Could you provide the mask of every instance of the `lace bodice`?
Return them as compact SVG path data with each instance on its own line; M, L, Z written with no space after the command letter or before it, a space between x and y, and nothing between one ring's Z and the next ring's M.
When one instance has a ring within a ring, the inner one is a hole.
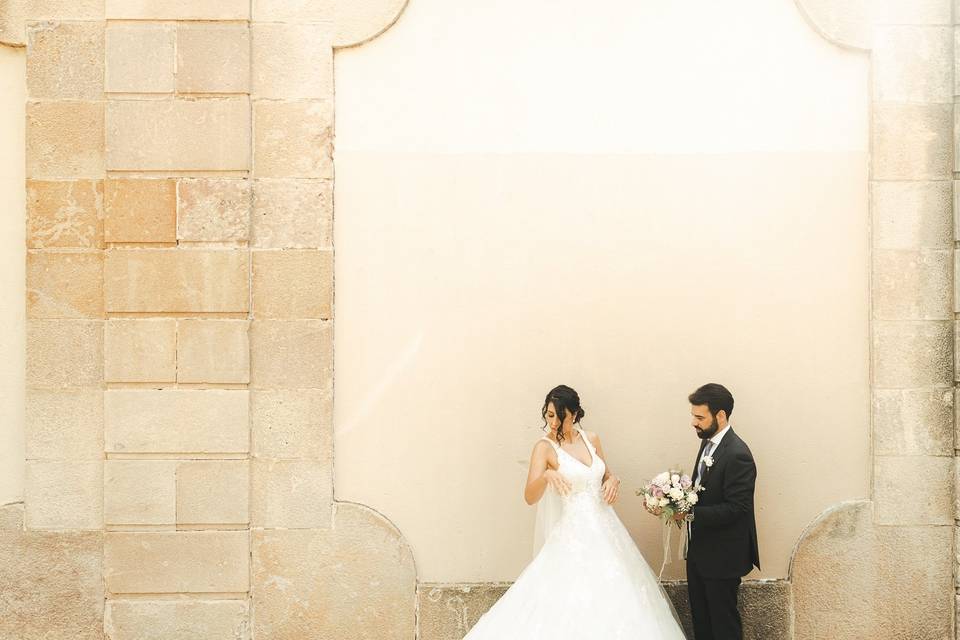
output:
M555 449L558 459L558 471L572 486L570 494L563 497L564 503L587 498L600 499L602 480L606 470L605 462L598 456L593 445L582 430L577 429L591 457L591 465L586 465L551 440L545 438Z

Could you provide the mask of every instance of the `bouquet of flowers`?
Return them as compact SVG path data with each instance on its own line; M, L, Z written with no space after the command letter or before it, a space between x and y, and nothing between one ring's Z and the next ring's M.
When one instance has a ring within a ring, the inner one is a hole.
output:
M637 490L636 494L643 497L644 508L653 515L659 517L665 526L663 541L663 560L658 577L661 578L665 566L670 563L671 524L675 524L680 531L681 539L679 554L681 558L685 557L685 549L687 542L686 529L683 525L685 516L698 501L698 493L705 489L699 485L693 485L692 479L680 470L668 470L657 475L641 489Z

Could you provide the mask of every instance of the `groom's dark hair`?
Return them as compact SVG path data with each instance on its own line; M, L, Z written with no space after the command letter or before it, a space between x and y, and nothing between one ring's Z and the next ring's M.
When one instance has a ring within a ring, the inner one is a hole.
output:
M732 413L734 406L734 399L731 393L723 385L715 383L709 383L700 387L687 397L691 405L706 405L714 419L719 411L725 411L728 421Z

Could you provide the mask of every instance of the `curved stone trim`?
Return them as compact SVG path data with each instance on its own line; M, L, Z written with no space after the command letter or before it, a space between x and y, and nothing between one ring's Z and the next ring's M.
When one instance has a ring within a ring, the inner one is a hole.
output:
M24 501L19 501L0 505L0 531L21 531L24 527Z
M410 0L335 0L335 21L334 48L344 48L362 45L380 35L396 23Z
M872 24L870 10L870 0L848 0L842 3L835 0L795 0L798 9L805 19L818 34L829 42L843 48L865 51L871 48Z
M26 0L0 0L0 45L4 45L18 48L26 46L26 40L25 26L26 20Z

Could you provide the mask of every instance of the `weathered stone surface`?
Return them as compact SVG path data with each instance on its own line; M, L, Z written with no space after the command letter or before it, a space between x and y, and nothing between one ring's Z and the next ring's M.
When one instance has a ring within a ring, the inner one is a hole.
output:
M881 180L908 180L945 179L951 176L952 168L951 138L953 110L952 105L897 105L875 104L872 112L873 178Z
M27 85L28 95L31 100L99 100L103 98L104 82L103 76L104 28L103 22L41 22L31 23L27 31Z
M74 640L104 640L102 613L103 589L101 577L103 535L100 531L68 532L0 531L0 585L4 585L4 595L0 599L0 637L12 640L53 640L63 638Z
M871 4L874 22L879 25L951 25L951 11L950 2L944 2L940 0L874 0Z
M109 250L106 255L104 280L106 311L114 312L246 312L249 305L248 251L239 250L218 251L165 249L159 250L133 250Z
M108 591L115 594L130 593L234 593L247 591L249 584L249 540L247 531L179 531L175 532L107 532L104 541L104 577Z
M177 461L169 460L107 460L104 464L104 522L113 525L173 525L176 521L176 503Z
M250 374L250 353L248 333L249 324L247 320L202 320L188 319L179 321L178 328L177 361L177 381L191 383L207 382L212 383L248 383Z
M370 40L383 33L397 21L410 0L370 0L363 2L357 2L353 0L333 0L334 4L335 40L334 47L346 47L358 45Z
M105 446L107 452L126 453L244 453L248 451L249 415L248 391L243 390L109 390L104 393Z
M99 181L47 181L29 180L27 184L27 248L76 248L87 249L103 247L103 183Z
M250 19L249 0L106 0L106 16L111 19L174 20L245 20Z
M113 170L248 170L250 166L250 105L246 98L233 97L195 100L111 100L106 105L106 167Z
M106 31L106 60L105 79L107 91L123 93L170 93L174 91L176 34L174 26L158 24L111 24Z
M245 179L182 179L179 184L177 233L180 240L196 242L241 242L247 240L252 200L250 181Z
M870 200L874 223L874 248L881 249L948 248L952 246L951 213L951 181L932 181L928 182L870 182Z
M332 223L333 217L332 194L332 182L325 180L256 180L253 187L252 244L258 248L327 248L332 246Z
M103 379L103 322L79 320L32 320L27 323L26 358L26 380L28 388L40 389L73 388L99 386Z
M795 612L794 637L798 639L831 638L885 638L893 640L947 639L952 633L952 611L954 595L951 563L942 560L951 555L953 527L886 527L873 525L870 502L844 503L825 513L807 529L795 549L790 572Z
M953 375L953 335L952 324L948 322L893 322L879 321L874 323L872 356L873 360L875 386L879 388L905 388L935 385L949 386Z
M22 531L24 528L24 506L22 502L17 502L0 505L0 531Z
M250 520L249 498L250 492L250 463L246 460L195 460L177 463L177 524L247 524Z
M23 47L26 43L26 35L25 31L26 21L26 0L4 0L0 5L0 44L15 47Z
M104 345L104 375L107 382L172 382L176 380L176 348L177 342L176 321L172 319L111 319L106 323Z
M418 640L461 640L485 612L489 610L500 598L511 585L495 583L465 584L456 585L427 583L419 585L418 592L419 611L418 620Z
M149 600L107 600L104 625L105 631L111 640L249 640L249 608L247 600L201 600L179 601Z
M285 250L281 251L253 251L253 312L255 318L315 318L328 319L332 317L333 294L333 253L329 250Z
M263 22L290 22L299 23L325 21L332 21L334 16L333 0L253 0L253 20Z
M26 391L25 413L26 459L65 460L99 460L103 458L104 435L103 392L98 389L60 391L30 389Z
M945 26L888 26L875 29L873 47L873 99L881 102L902 103L953 103L953 28Z
M262 100L254 103L254 176L262 178L333 178L332 146L333 124L333 108L331 100L323 100L288 102Z
M24 490L26 527L30 529L100 529L103 525L103 461L27 461Z
M255 98L289 99L331 99L333 95L333 25L329 22L306 24L253 24L252 29L253 46L252 93Z
M953 262L953 252L948 249L914 250L875 250L873 257L873 314L876 319L893 320L949 319L953 315L951 293Z
M905 390L873 390L874 454L881 456L910 455L952 455L954 445L953 394L949 389L928 390L920 389Z
M155 179L140 180L134 179L110 179L105 182L105 213L104 230L106 242L121 243L176 243L177 205L177 185L175 180Z
M178 93L248 93L250 89L250 32L247 24L181 23L178 27L177 56L177 76L176 85Z
M98 178L104 175L104 102L75 102L59 101L55 102L28 102L26 110L26 172L28 178Z
M328 391L313 389L297 389L293 390L261 390L252 392L250 397L252 454L256 457L279 459L319 459L331 464L333 455L332 396Z
M882 525L945 525L954 523L954 495L953 486L954 460L952 456L914 456L896 457L876 456L874 462L874 490L876 522ZM915 490L917 486L923 487L922 491Z
M28 251L27 256L26 274L27 284L26 294L27 318L103 318L103 297L102 293L103 271L103 258L101 252L70 252Z
M415 619L416 575L412 552L395 527L380 515L361 505L338 503L336 509L333 528L326 530L255 530L253 534L253 570L254 636L282 640L296 640L311 637L345 640L374 640L415 637ZM341 569L350 566L349 573Z
M105 17L103 0L27 0L24 12L28 20L34 21L47 20L78 21L103 21Z
M251 325L250 333L251 349L251 386L259 388L329 388L332 377L333 342L331 322L318 320L255 320Z
M323 461L305 460L268 460L259 459L251 461L251 521L254 527L280 527L290 529L325 528L330 526L333 495L332 466Z

